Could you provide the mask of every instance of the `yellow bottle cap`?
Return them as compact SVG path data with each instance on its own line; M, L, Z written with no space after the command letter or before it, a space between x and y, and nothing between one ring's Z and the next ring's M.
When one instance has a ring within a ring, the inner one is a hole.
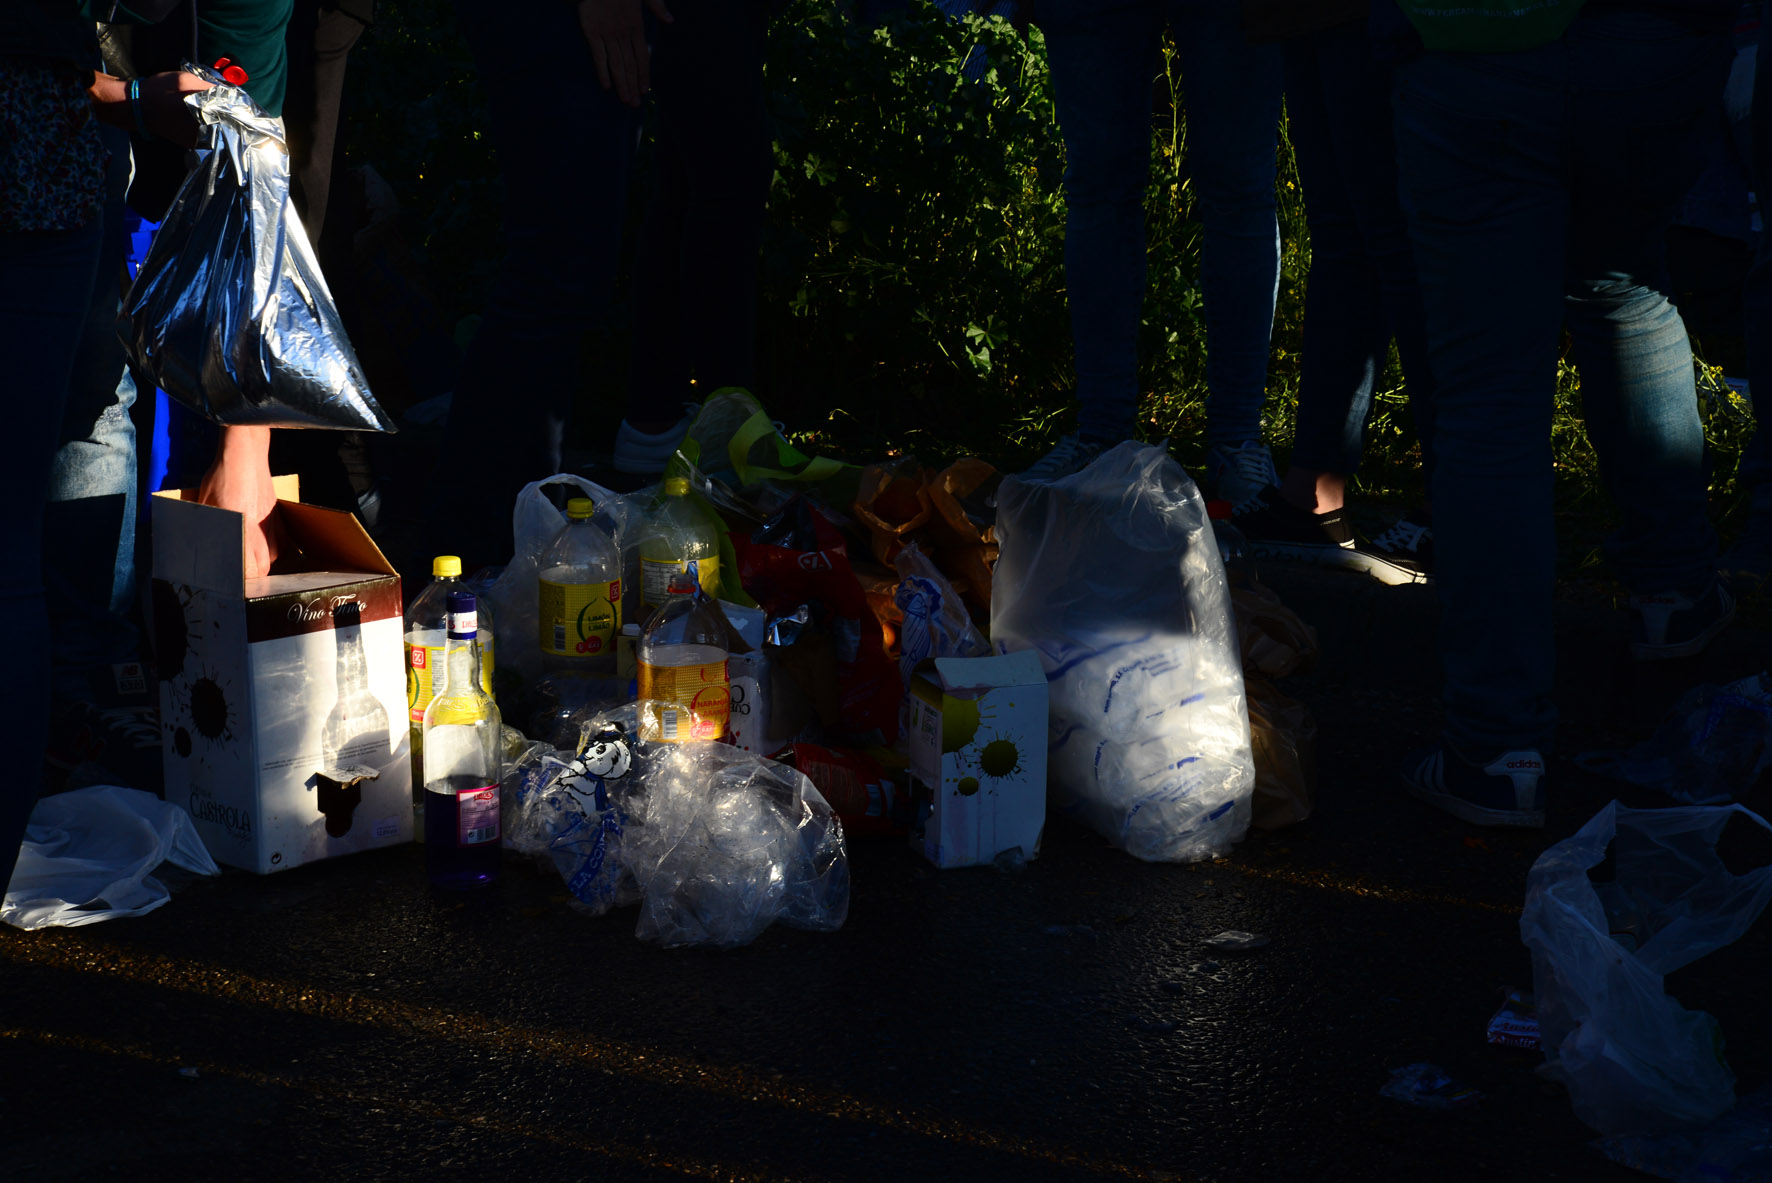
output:
M462 573L462 564L459 556L449 555L434 557L432 568L433 577L459 577Z
M663 482L663 490L666 495L672 497L681 497L686 496L689 490L689 483L687 477L670 477Z
M572 520L580 520L592 518L594 511L594 504L590 498L578 497L569 499L567 503L567 517Z

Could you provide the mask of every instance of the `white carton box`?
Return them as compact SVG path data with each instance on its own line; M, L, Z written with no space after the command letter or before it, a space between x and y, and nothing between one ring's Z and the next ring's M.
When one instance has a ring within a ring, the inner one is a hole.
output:
M189 809L212 855L222 863L265 874L333 856L412 840L413 822L400 579L352 515L300 504L293 477L277 479L278 516L289 542L274 575L250 580L243 577L241 515L196 503L192 490L163 492L154 499L153 619L159 668L166 798Z
M999 656L971 658L937 658L920 666L910 688L909 709L911 772L917 783L911 841L932 863L944 868L992 863L999 854L1018 848L1027 859L1036 855L1045 821L1048 694L1046 677L1035 653L1026 651Z

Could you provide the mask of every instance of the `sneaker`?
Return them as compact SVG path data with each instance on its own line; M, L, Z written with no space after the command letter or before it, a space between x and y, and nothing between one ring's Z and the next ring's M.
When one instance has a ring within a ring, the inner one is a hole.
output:
M1440 746L1413 757L1401 773L1408 794L1473 825L1543 828L1545 821L1545 760L1537 750L1513 750L1482 766L1467 763Z
M1713 580L1704 591L1691 596L1678 592L1631 596L1629 603L1633 618L1630 652L1633 659L1641 661L1688 657L1698 654L1734 620L1735 600L1719 580Z
M614 446L612 465L614 471L628 475L651 476L661 475L684 441L700 410L697 404L685 403L683 418L671 427L659 433L644 433L633 428L624 417L619 426Z
M1422 573L1422 581L1431 582L1433 577L1433 533L1431 522L1423 519L1422 511L1416 510L1402 517L1390 527L1372 538L1366 545L1366 549L1392 563Z
M1048 481L1057 480L1080 471L1094 461L1108 446L1104 441L1088 439L1074 433L1062 437L1056 446L1043 458L1019 474L1022 479Z
M64 774L68 789L97 784L113 784L159 793L163 790L162 739L157 705L149 705L145 700L106 708L79 700L63 700L53 704L50 733L45 755L46 764Z
M1279 480L1269 448L1258 441L1249 441L1237 446L1215 445L1208 450L1207 470L1208 482L1215 490L1216 498L1238 504L1248 501L1269 486L1278 486Z
M1361 572L1391 586L1423 582L1427 578L1423 571L1377 554L1361 544L1342 510L1319 514L1297 507L1285 499L1277 488L1270 485L1233 509L1230 522L1243 534L1251 557L1293 560Z

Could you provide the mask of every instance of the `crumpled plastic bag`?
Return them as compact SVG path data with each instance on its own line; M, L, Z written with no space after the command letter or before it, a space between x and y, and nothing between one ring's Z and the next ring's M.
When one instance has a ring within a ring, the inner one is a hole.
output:
M700 945L727 949L747 944L777 921L793 927L833 932L844 924L849 901L849 873L843 827L806 776L782 764L723 744L678 744L649 764L632 799L631 821L624 836L625 853L642 895L636 936L669 947Z
M543 672L538 641L539 616L538 581L541 557L568 519L543 490L556 484L569 487L569 496L586 496L594 502L594 524L609 533L619 548L626 534L633 511L628 499L579 476L563 473L526 485L519 493L513 509L514 555L487 594L495 611L498 664L500 670L511 669L531 681Z
M632 705L587 724L579 752L561 751L544 744L531 744L504 770L501 792L506 847L532 856L559 874L570 895L574 909L595 916L639 899L639 891L622 850L629 812L626 805L634 764L645 760L634 739L636 708Z
M1584 768L1625 782L1659 790L1676 800L1692 804L1724 803L1750 790L1772 764L1772 679L1762 672L1724 685L1704 684L1684 692L1648 739L1625 751L1585 752L1575 761Z
M901 548L894 561L900 580L893 601L904 616L899 626L900 672L907 688L918 662L938 657L971 657L986 654L990 649L951 583L914 543Z
M1006 477L997 492L996 534L1002 551L994 572L990 639L999 652L1031 647L1039 653L1050 683L1050 793L1057 810L1083 821L1121 848L1149 861L1190 861L1220 856L1248 831L1255 775L1242 669L1222 561L1199 491L1165 450L1128 441L1108 450L1081 472L1052 482Z
M266 115L242 89L224 84L184 98L200 124L199 161L178 192L125 299L119 328L133 362L169 394L217 424L393 431L395 425L373 398L300 220L289 202L289 152L282 120ZM219 74L186 66L219 84Z
M1718 857L1716 847L1724 827L1736 814L1771 830L1764 819L1739 806L1634 810L1611 802L1575 834L1540 855L1529 874L1520 932L1533 957L1536 1002L1546 1060L1540 1073L1567 1086L1576 1116L1602 1134L1646 1133L1708 1123L1733 1106L1735 1076L1724 1059L1720 1028L1711 1014L1686 1010L1664 991L1664 976L1741 937L1772 898L1772 865L1736 877ZM1610 845L1615 873L1612 882L1593 882L1588 872L1606 861Z
M0 920L22 929L91 924L117 917L142 915L166 903L171 894L151 873L164 862L203 875L220 874L187 811L141 790L99 785L44 797L34 807L14 873L0 905Z
M1306 820L1312 811L1316 781L1316 750L1317 726L1307 706L1279 692L1266 678L1245 676L1255 773L1251 824L1258 830L1270 831Z

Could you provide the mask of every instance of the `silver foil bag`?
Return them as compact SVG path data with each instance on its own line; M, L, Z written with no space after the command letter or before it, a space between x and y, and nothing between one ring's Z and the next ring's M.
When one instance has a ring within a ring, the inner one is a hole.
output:
M125 302L119 328L133 361L170 395L218 424L387 431L396 429L372 396L289 194L289 160L282 120L265 114L243 90L226 84L185 97L201 125L196 160L156 235Z

